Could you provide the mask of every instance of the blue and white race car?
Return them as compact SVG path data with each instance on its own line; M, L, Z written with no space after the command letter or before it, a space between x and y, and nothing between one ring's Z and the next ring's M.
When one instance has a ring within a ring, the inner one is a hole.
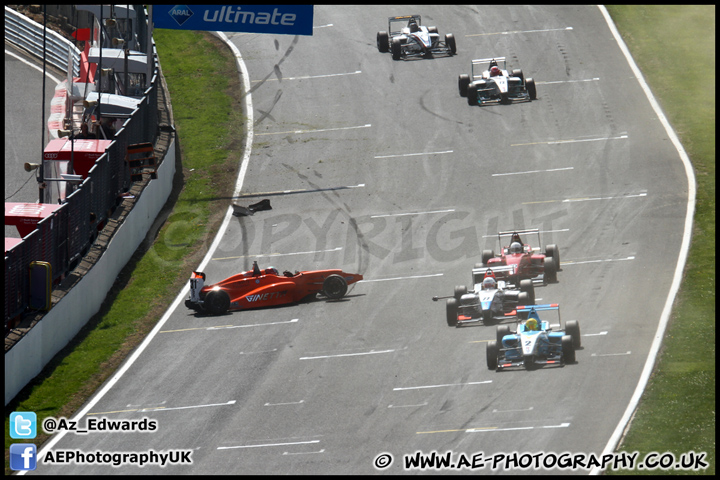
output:
M487 365L489 369L499 371L506 368L523 367L528 370L536 366L555 365L559 366L576 362L575 350L581 346L580 331L578 322L574 320L566 321L564 330L559 330L560 320L559 304L544 304L542 305L519 306L516 310L518 315L527 314L527 319L518 324L515 333L511 332L509 324L497 326L496 339L488 342L486 351ZM557 330L547 321L539 319L538 311L556 311L558 315L558 321Z

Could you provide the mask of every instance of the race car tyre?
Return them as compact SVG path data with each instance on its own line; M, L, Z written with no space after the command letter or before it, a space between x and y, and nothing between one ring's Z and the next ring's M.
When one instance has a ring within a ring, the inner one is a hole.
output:
M461 97L467 97L468 87L470 83L469 75L465 74L461 74L458 79L458 83L459 91Z
M433 34L438 34L438 30L436 26L431 26L429 27L428 28L428 33Z
M468 105L473 106L478 105L477 91L477 87L476 86L472 84L468 86L467 95L467 101Z
M496 328L496 341L498 346L502 345L502 340L504 336L509 335L511 334L510 327L507 325L498 325Z
M573 346L576 349L581 347L581 343L580 328L578 322L575 320L566 321L565 328L565 333L571 337Z
M323 282L323 292L328 298L333 299L338 299L343 297L347 293L348 287L347 281L340 275L334 274L327 277Z
M573 347L573 339L568 335L564 335L561 339L562 352L563 356L564 363L568 364L572 364L576 362L576 357L575 350Z
M392 41L391 48L391 52L393 60L400 60L401 58L401 54L402 44L400 39L395 37Z
M454 296L455 300L459 302L460 298L465 294L467 293L467 287L463 285L459 286L455 286L454 292Z
M545 257L543 261L544 273L544 277L547 283L557 283L557 271L555 262L552 257Z
M483 250L482 253L482 260L483 264L487 265L490 259L495 257L494 251L492 250Z
M211 315L222 315L228 311L230 304L230 298L228 293L223 290L212 290L205 296L204 307Z
M524 80L524 75L521 69L513 69L512 71L512 75L513 77L517 77L521 79L521 84Z
M450 51L451 55L455 55L457 51L456 46L456 41L453 34L446 34L445 37L445 42L448 47Z
M388 52L389 48L389 37L387 32L383 31L377 33L377 47L380 53L384 53Z
M492 340L487 342L486 354L487 366L489 370L496 370L498 363L498 356L499 350L497 342Z
M520 281L520 288L521 292L525 292L528 294L528 298L531 305L535 305L535 296L534 287L533 283L531 279L525 279Z
M448 326L453 327L457 327L457 309L458 301L453 298L447 300L446 305L446 319Z
M556 244L546 245L545 253L545 257L549 256L553 258L556 267L556 271L560 271L560 256L559 249Z
M534 304L529 301L531 300L529 294L526 292L520 292L518 295L518 305L532 305Z
M529 78L526 81L526 86L529 96L531 100L536 100L537 97L536 92L536 86L534 80L535 79Z

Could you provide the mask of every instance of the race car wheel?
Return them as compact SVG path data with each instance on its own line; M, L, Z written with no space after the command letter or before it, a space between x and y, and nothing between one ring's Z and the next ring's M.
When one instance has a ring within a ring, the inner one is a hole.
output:
M457 308L458 302L455 298L447 299L446 306L446 319L448 326L453 327L457 327Z
M524 75L521 69L516 69L512 70L512 75L513 77L517 77L521 79L521 84L524 79Z
M456 42L453 34L446 34L445 37L445 41L450 51L451 55L455 55L457 51L456 46Z
M546 245L545 256L549 256L553 258L557 272L560 270L560 258L559 249L556 244Z
M573 339L568 335L564 335L561 339L562 352L563 356L564 363L568 364L572 364L576 362L575 350L573 347Z
M478 105L477 91L477 87L472 84L468 86L467 95L467 101L468 105L473 106Z
M384 53L388 52L389 48L389 37L387 32L383 31L377 33L377 47L380 53Z
M581 340L579 324L576 320L571 320L566 322L565 327L565 333L571 337L573 346L576 349L581 347Z
M492 250L483 250L482 253L482 260L483 264L487 265L490 259L495 257L494 251Z
M222 315L228 311L230 304L230 298L228 293L223 290L212 290L205 296L204 307L211 315Z
M431 26L429 27L428 28L428 33L431 33L438 34L438 30L436 26Z
M323 282L323 292L328 298L333 299L338 299L343 297L347 293L348 287L347 281L340 275L334 274L327 277Z
M486 355L487 365L489 370L496 370L498 363L498 356L499 350L497 342L492 340L487 342Z
M394 38L392 41L391 48L391 52L393 60L399 60L401 59L401 55L402 45L401 40L398 38Z
M461 97L466 97L467 95L468 87L470 82L469 75L465 74L461 74L458 79L458 83L459 91Z
M511 334L509 325L498 325L496 328L496 341L498 346L502 345L502 340L504 336L509 335Z
M537 96L536 95L536 86L534 80L535 79L529 78L526 81L526 87L529 94L530 99L532 100L536 100Z
M531 305L535 305L535 296L534 287L533 283L531 279L525 279L520 281L520 288L521 292L526 292L528 295L528 299Z
M557 283L557 271L555 262L552 257L545 257L543 261L544 273L544 277L547 283Z

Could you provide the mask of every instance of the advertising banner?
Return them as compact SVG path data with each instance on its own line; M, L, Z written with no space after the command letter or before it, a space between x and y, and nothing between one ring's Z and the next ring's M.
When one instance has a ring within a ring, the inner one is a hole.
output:
M153 5L153 16L154 28L211 31L298 35L312 35L313 15L313 5Z

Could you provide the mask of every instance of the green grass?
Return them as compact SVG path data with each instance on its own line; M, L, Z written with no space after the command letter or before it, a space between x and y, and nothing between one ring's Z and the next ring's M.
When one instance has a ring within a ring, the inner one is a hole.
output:
M35 411L39 418L71 416L144 337L177 294L206 249L218 220L214 212L224 211L241 156L243 125L236 93L240 91L234 57L209 34L156 29L155 38L170 92L183 155L184 186L168 219L150 250L133 258L110 297L112 301L51 364L6 407L6 474L10 473L8 462L8 416L13 410ZM686 451L707 452L710 469L700 473L715 474L715 337L701 332L714 332L715 304L715 6L610 6L610 11L635 59L683 143L693 163L698 184L697 205L692 249L661 357L630 430L618 450L629 452L673 452L678 455ZM680 72L691 72L696 83L687 83L687 77L680 78ZM40 435L35 444L41 444L48 437Z
M715 5L699 6L611 6L607 7L638 65L692 161L697 181L697 201L692 245L681 288L675 303L670 325L665 335L661 357L647 387L628 434L617 451L640 452L640 458L651 452L673 452L677 458L684 452L706 452L709 469L696 473L715 474L715 159ZM615 473L678 474L678 470L620 471Z

